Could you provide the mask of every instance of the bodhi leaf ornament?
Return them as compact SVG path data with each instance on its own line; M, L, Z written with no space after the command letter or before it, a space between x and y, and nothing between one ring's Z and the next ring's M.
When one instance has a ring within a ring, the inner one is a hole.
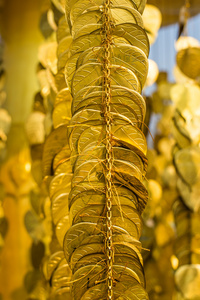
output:
M145 136L142 131L146 109L146 105L141 93L146 81L148 70L149 43L141 15L146 4L146 0L116 0L112 1L94 0L66 0L65 7L67 20L72 38L70 46L63 52L58 54L61 60L56 80L59 90L54 105L53 121L55 129L55 136L61 132L61 141L52 141L50 136L44 151L49 151L49 144L53 142L53 149L51 153L51 159L44 158L44 172L46 176L55 175L50 184L50 194L52 202L52 214L58 240L64 251L65 261L62 263L58 253L51 257L48 267L48 278L52 276L55 288L61 289L71 285L71 295L73 300L100 299L149 299L146 291L140 240L142 223L141 214L147 202L148 194L143 182L147 167L147 160L146 156L147 148ZM70 265L72 276L71 281L67 275L61 280L62 275ZM67 113L72 96L72 102L71 109L72 117ZM62 85L63 72L68 86ZM66 38L62 45L69 45L70 38ZM69 158L69 148L63 144L69 142L71 157ZM63 38L62 31L58 31L58 36ZM66 127L68 132L68 139L64 133ZM66 63L62 62L62 57L66 58Z
M146 142L142 130L145 113L145 103L140 94L147 78L149 44L140 13L144 10L145 1L112 1L77 1L71 0L66 3L66 13L73 39L69 51L69 56L65 69L65 75L72 97L72 117L68 131L71 151L71 159L73 174L71 191L68 197L70 228L66 233L64 239L64 250L65 256L72 270L72 295L74 299L148 299L145 289L145 282L140 251L141 219L140 215L145 206L148 197L147 192L142 182L146 171Z

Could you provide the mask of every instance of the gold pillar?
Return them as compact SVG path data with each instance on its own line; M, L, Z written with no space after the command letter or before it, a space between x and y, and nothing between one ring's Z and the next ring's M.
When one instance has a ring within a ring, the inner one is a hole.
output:
M24 224L24 215L30 207L28 193L28 185L31 189L32 183L30 173L27 177L27 190L24 195L20 195L19 190L20 186L15 186L12 188L12 178L5 174L11 168L15 168L15 159L19 169L19 178L21 174L20 166L22 157L27 154L28 148L23 127L31 111L34 97L34 95L39 89L37 81L36 72L38 57L38 48L43 39L39 29L39 22L45 0L6 0L2 9L1 7L0 32L5 43L4 56L4 63L7 76L6 81L6 87L7 99L5 105L12 118L12 129L8 139L8 152L7 159L1 169L0 176L6 187L7 194L4 200L4 211L9 223L9 227L5 242L4 248L0 255L0 290L3 296L3 300L11 300L11 294L18 289L18 296L14 299L26 299L20 291L23 284L24 276L30 266L29 252L31 240L26 231ZM17 183L22 184L21 180ZM13 191L10 194L9 189Z

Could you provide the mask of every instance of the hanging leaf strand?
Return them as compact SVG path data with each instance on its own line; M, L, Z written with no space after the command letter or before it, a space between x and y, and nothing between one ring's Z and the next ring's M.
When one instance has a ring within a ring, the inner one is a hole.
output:
M100 299L149 299L146 292L140 241L142 223L141 214L146 204L148 196L147 191L143 183L147 165L146 153L147 147L145 137L142 130L145 114L145 102L140 94L147 78L149 45L147 35L144 29L141 14L145 6L145 1L115 0L94 0L68 0L66 4L66 14L72 36L72 43L69 49L69 54L65 69L65 77L72 96L72 117L68 129L73 175L70 194L68 198L70 227L65 234L63 243L65 256L72 271L72 286L71 291L73 300Z

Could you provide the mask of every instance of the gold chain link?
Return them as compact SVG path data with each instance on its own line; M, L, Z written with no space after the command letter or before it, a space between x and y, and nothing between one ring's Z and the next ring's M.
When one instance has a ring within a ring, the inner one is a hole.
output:
M112 242L112 168L113 164L112 143L112 135L111 130L112 122L110 105L111 101L111 79L110 75L111 69L110 57L111 49L111 29L112 27L110 10L111 0L106 0L104 4L103 17L104 17L103 28L103 33L104 39L103 43L104 49L104 64L103 68L104 76L104 87L105 95L104 100L105 110L104 114L106 125L106 231L107 229L105 246L106 250L107 266L107 283L108 289L107 300L113 300L113 264L114 254Z

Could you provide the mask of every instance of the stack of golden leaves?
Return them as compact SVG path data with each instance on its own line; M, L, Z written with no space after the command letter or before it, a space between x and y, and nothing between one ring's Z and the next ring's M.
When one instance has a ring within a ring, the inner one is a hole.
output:
M52 281L54 294L67 299L70 285L72 289L71 294L73 299L105 299L107 293L106 280L106 256L104 246L104 237L106 233L105 220L105 173L104 160L106 150L105 145L105 135L104 110L102 104L102 97L104 97L103 76L103 1L96 1L92 6L90 1L67 1L66 14L69 25L69 30L64 17L60 19L57 33L58 47L57 51L58 59L58 71L55 77L56 86L58 91L54 102L53 119L54 129L46 140L43 157L43 173L50 182L49 187L53 220L55 227L55 233L60 245L59 251L55 252L47 263L48 277ZM113 170L113 231L115 254L115 262L113 267L114 285L114 294L116 299L121 299L123 294L128 297L137 293L141 299L148 299L146 292L142 265L141 246L139 239L141 232L141 221L140 214L144 207L147 199L147 192L142 183L142 178L145 173L146 165L146 147L145 138L141 131L145 110L145 103L140 93L147 77L147 57L149 50L148 40L140 13L144 10L145 1L116 1L111 6L113 29L112 37L111 74L111 89L112 97L111 112L114 123L112 127L113 143L113 148L115 159ZM73 273L70 283L70 271L66 261L65 256ZM69 146L70 144L71 156L69 161ZM71 94L73 99L71 111ZM69 145L67 135L67 128L69 137ZM62 247L64 243L64 255ZM70 113L72 110L72 120Z
M199 221L200 213L200 174L199 170L200 164L200 150L199 146L200 138L200 108L199 104L200 94L199 78L200 74L200 46L198 41L190 37L181 37L176 44L177 52L177 64L176 75L179 82L171 90L171 99L175 104L176 110L174 116L174 134L176 141L176 145L174 149L174 162L178 176L177 186L180 196L174 204L174 212L177 234L177 238L175 244L175 253L179 262L179 266L175 274L175 282L177 290L175 299L180 300L186 299L197 300L200 296L199 288L200 284L200 238L199 234L200 230L200 225Z
M172 159L172 151L174 144L174 140L171 133L172 129L171 119L173 115L174 109L171 104L169 91L170 91L172 84L168 82L166 73L160 73L157 82L157 89L149 99L149 109L151 112L151 116L159 116L157 123L156 134L154 135L153 148L148 150L148 156L147 185L150 199L143 215L145 224L144 226L142 240L144 247L151 251L144 250L145 266L145 272L147 284L147 290L151 300L161 299L166 300L171 299L174 288L173 275L173 271L171 263L173 259L173 246L175 235L172 208L173 203L178 195L176 189L176 173Z
M71 285L74 299L80 299L80 293L84 292L86 285L81 281L89 279L78 273L79 264L77 260L77 267L73 266L74 262L70 261L70 265L74 274L71 282L71 271L65 257L69 258L68 250L69 238L66 232L70 225L81 223L80 231L87 224L89 231L92 224L100 218L91 205L86 209L88 217L84 216L84 203L88 202L85 192L83 190L79 198L80 189L75 182L80 175L72 180L72 165L77 164L77 157L83 150L83 146L88 144L91 136L91 143L98 137L101 126L98 121L102 117L98 115L99 104L98 99L102 102L102 96L97 83L92 87L96 74L93 74L93 64L88 74L83 75L84 81L76 79L76 94L74 80L77 62L80 60L80 66L85 64L78 57L82 58L83 54L90 54L89 61L97 63L95 59L95 49L99 51L101 44L100 30L101 26L101 1L91 9L86 8L89 2L84 3L80 1L70 3L71 12L68 17L69 27L64 14L64 3L53 0L51 9L46 14L47 22L52 30L56 31L56 37L52 32L40 49L39 55L40 65L38 76L41 87L42 102L45 107L43 111L36 109L33 114L40 113L43 126L48 114L51 114L53 127L45 142L43 154L43 175L48 186L51 203L51 212L53 224L53 239L50 246L49 258L45 260L44 273L46 278L50 283L49 292L51 299L72 299L68 289ZM112 10L116 28L113 38L114 43L132 44L136 55L141 54L146 65L149 46L146 34L143 28L147 30L151 44L155 40L161 21L161 15L155 7L147 5L143 16L144 24L137 10L138 5L141 12L144 8L144 3L139 1L135 4L127 5L126 1L119 4L117 0ZM125 116L132 120L131 109L136 110L140 121L137 125L140 129L144 116L143 101L139 94L145 81L147 68L143 69L144 74L139 75L139 56L136 63L130 71L127 67L129 62L125 60L130 59L126 55L123 62L123 49L115 53L115 60L120 59L121 70L113 70L113 83L116 89L119 84L126 87L118 87L119 91L115 96L117 102L117 96L124 97L127 102ZM95 171L101 186L92 192L94 183L90 173L92 169L87 171L84 161L90 159L90 165L96 156L101 154L104 145L102 136L102 144L98 145L99 150L92 147L89 154L85 153L85 157L79 157L79 161L84 164L84 172L88 171L88 184L87 189L91 199L93 193L95 198L100 200L104 185L103 170ZM147 297L146 292L135 282L139 281L143 287L145 286L142 268L142 258L139 252L141 247L138 240L133 252L139 259L134 258L133 270L137 269L138 276L134 282L135 287L130 289L129 293L134 293L135 288L141 291L141 297ZM85 136L87 127L83 126L89 117L89 110L96 112L97 116L97 127L92 126L93 132L89 132ZM153 84L158 75L158 69L155 63L150 61L147 85ZM124 227L135 236L135 226L133 221L129 222L124 214ZM138 143L138 154L134 154L134 165L138 161L138 168L142 163L139 153L145 162L145 158ZM79 245L76 239L77 256L83 252L84 241ZM134 214L137 219L137 231L140 230L141 220L134 207ZM116 157L124 151L129 151L129 156L133 154L133 150L118 149L115 153ZM120 211L116 210L116 227L121 223ZM80 91L83 87L85 101L81 103ZM43 143L43 138L38 136L33 144ZM119 113L120 104L115 103L114 112ZM102 258L102 254L93 254L95 261ZM41 28L44 34L48 35L46 28L41 22ZM130 83L123 81L125 75L129 76ZM123 293L124 286L119 285L118 292ZM135 98L135 104L130 102L129 95ZM43 129L44 135L48 133L49 126ZM132 144L131 139L127 140L128 135L124 142ZM106 287L104 282L102 293L106 293ZM63 241L67 248L63 254ZM123 23L127 17L130 25ZM83 116L83 108L87 111L87 115ZM95 104L89 103L94 96ZM70 158L69 142L71 146L72 153ZM135 38L134 34L141 34L141 37ZM99 56L98 60L101 60L101 54L96 51ZM75 274L80 277L79 281L75 278ZM67 131L71 133L68 141ZM70 213L68 209L69 201L71 201L70 207ZM121 252L119 243L117 251ZM131 74L136 71L137 77ZM71 93L75 100L71 104L72 98ZM74 115L71 121L71 110ZM71 193L71 182L74 187ZM133 136L137 133L134 128ZM95 275L92 270L90 276ZM97 297L101 297L98 290ZM157 23L153 22L156 16ZM81 179L82 186L85 180ZM91 54L87 49L92 49ZM82 137L78 139L80 132ZM143 202L139 206L144 207ZM89 260L93 260L91 254ZM84 263L84 257L80 266ZM151 27L152 22L156 25ZM100 70L96 69L97 75ZM38 134L43 131L37 130ZM98 14L100 18L97 23ZM98 248L103 246L97 244ZM144 139L138 130L139 135ZM133 192L129 191L134 197ZM84 9L85 13L81 14ZM136 147L135 143L132 147Z

